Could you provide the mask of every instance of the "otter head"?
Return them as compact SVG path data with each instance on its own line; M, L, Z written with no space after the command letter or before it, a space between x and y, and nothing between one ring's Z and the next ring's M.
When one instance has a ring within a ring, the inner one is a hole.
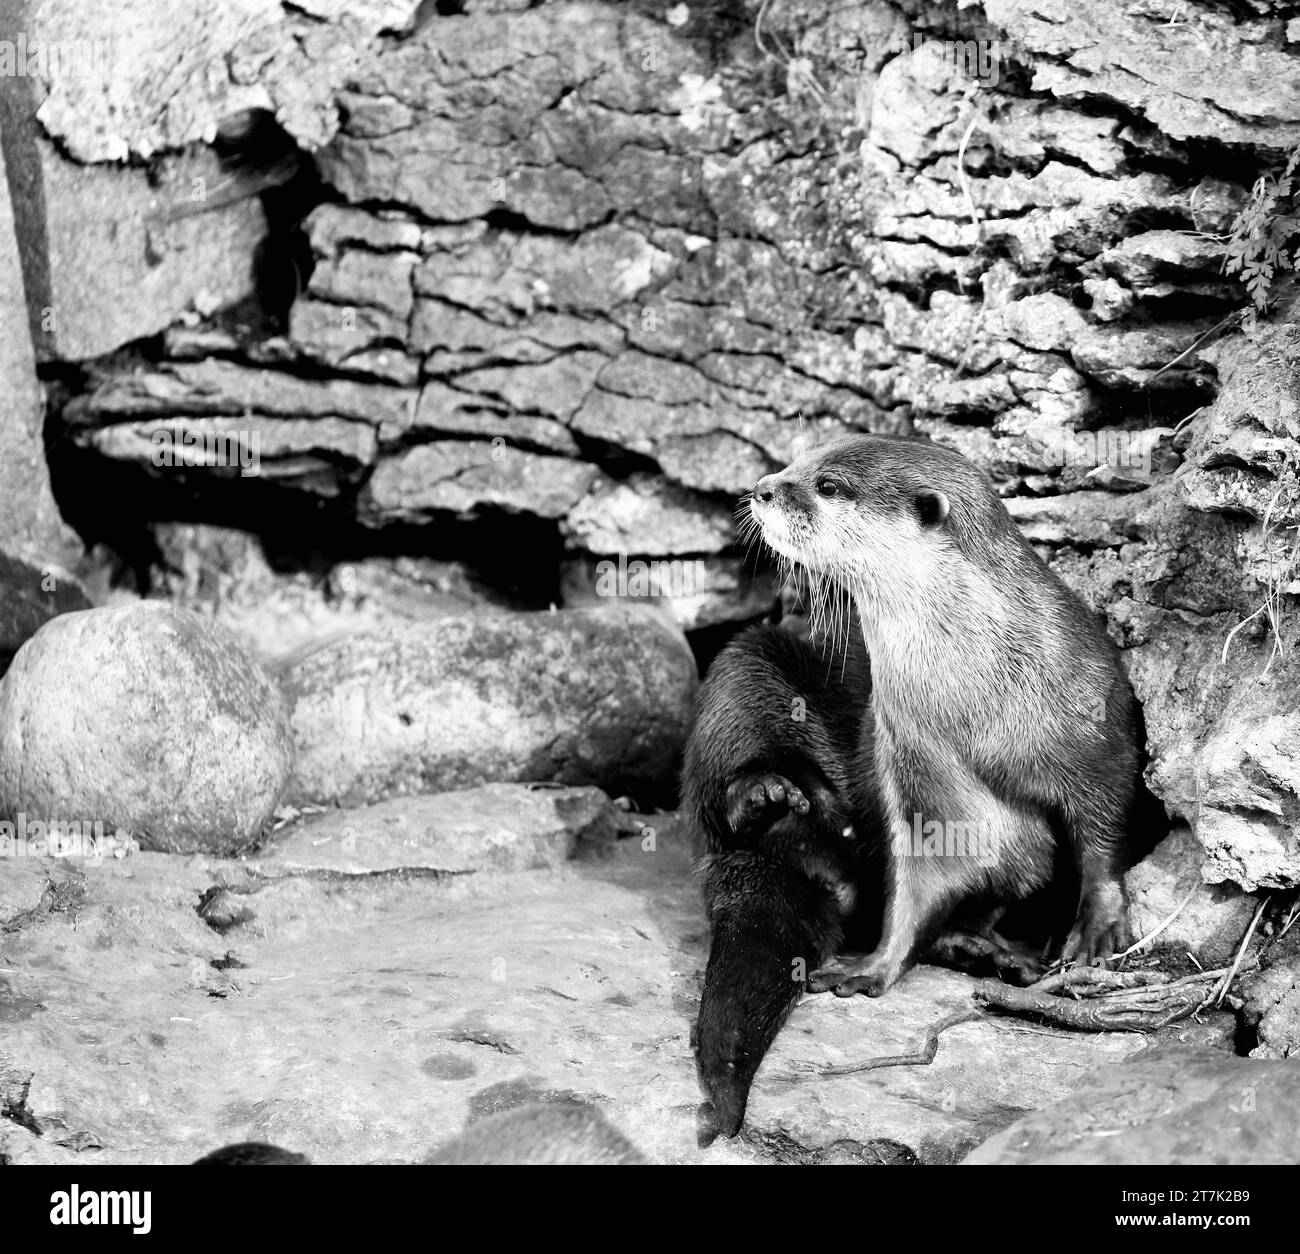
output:
M705 977L698 1020L692 1035L698 1078L705 1100L697 1110L697 1144L706 1149L718 1136L735 1137L743 1126L750 1092L758 1068L803 987L792 981L790 957L764 933L753 927L734 928L734 918L722 924L722 936L716 937Z
M734 1138L744 1122L749 1094L759 1067L787 1017L805 989L804 973L835 952L841 937L840 918L842 904L835 889L820 876L773 854L750 850L735 850L702 859L712 939L692 1042L700 1085L706 1099L697 1112L697 1139L704 1148L720 1135ZM789 813L774 823L761 839L772 849L798 847L810 838L819 840L810 818Z
M991 533L1010 527L1010 520L986 477L962 455L920 439L864 435L843 438L801 455L788 468L759 480L749 506L767 544L781 555L883 609L895 608L905 614L927 587L940 588L943 578L952 576L954 564L975 553Z

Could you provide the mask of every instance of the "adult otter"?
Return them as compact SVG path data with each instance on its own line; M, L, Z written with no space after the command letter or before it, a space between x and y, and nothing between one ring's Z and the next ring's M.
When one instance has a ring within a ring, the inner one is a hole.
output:
M1065 960L1104 958L1122 943L1126 929L1122 887L1138 762L1132 694L1113 645L1095 618L1025 542L986 476L960 454L921 440L856 435L812 451L757 485L750 508L764 539L777 553L852 599L870 661L869 682L849 655L835 703L768 645L769 633L742 636L720 656L703 689L686 764L685 797L703 835L706 897L715 900L718 862L757 852L776 859L784 876L814 883L825 860L786 856L772 834L793 819L821 852L832 848L831 832L849 827L853 838L840 845L859 875L842 875L831 894L839 903L872 888L863 874L875 846L883 852L886 906L879 942L867 957L823 962L811 938L831 935L848 913L833 915L825 897L810 916L754 893L722 896L729 914L764 921L773 936L800 936L804 958L819 964L806 981L811 990L880 995L910 967L926 943L960 905L1015 901L1048 884L1060 849L1069 854L1079 881L1078 910L1064 949ZM736 1017L727 1000L746 1001L743 960L733 959L705 990L698 1036L701 1079L726 1132L742 1057L711 1025ZM783 814L769 806L752 822L738 799L754 796L754 776L766 773L793 782L800 802ZM817 737L771 716L773 693L805 698ZM759 727L735 717L747 699L761 708ZM740 1050L771 1044L765 1025ZM767 984L767 1005L776 1001L776 984Z

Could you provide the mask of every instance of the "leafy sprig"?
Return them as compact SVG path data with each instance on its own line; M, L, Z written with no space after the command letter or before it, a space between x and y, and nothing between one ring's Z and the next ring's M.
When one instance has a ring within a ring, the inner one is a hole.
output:
M1296 269L1300 262L1300 247L1295 247L1300 230L1300 214L1295 203L1296 168L1300 165L1300 144L1290 154L1279 175L1265 174L1256 180L1248 200L1236 217L1227 243L1224 270L1227 274L1240 274L1251 301L1242 324L1248 333L1254 330L1258 317L1267 311L1272 285L1278 272Z

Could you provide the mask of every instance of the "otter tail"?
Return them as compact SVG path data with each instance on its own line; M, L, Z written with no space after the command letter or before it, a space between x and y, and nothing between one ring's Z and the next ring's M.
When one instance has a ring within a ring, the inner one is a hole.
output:
M694 1040L699 1081L706 1099L698 1111L698 1142L705 1148L720 1135L736 1136L744 1120L750 1088L760 1063L804 990L807 975L833 956L839 947L844 904L834 885L814 866L757 848L710 854L701 861L712 939ZM789 815L774 823L771 835L806 842L806 831L779 832L780 827L805 828L811 822L807 816Z

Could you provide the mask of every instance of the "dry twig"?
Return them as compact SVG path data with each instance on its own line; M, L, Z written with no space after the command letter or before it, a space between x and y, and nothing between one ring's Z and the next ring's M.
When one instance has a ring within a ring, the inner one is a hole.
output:
M984 1018L983 1012L976 1009L968 1009L948 1015L927 1028L922 1048L913 1054L877 1057L854 1063L818 1068L810 1064L799 1064L796 1069L825 1077L848 1075L887 1067L913 1065L929 1065L936 1055L938 1047L938 1037L944 1031L959 1024Z

